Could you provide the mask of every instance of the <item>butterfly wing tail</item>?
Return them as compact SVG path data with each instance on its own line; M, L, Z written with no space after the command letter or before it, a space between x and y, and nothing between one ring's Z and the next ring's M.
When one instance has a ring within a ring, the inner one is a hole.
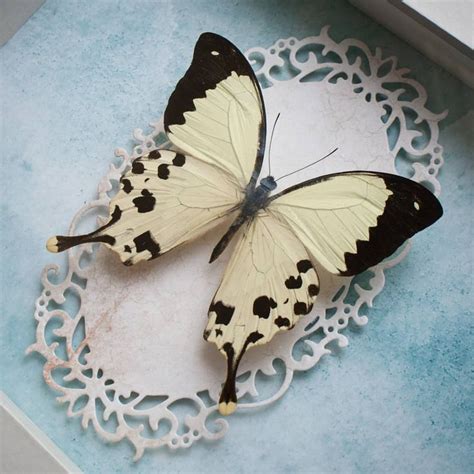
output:
M111 246L115 245L115 238L109 235L104 234L103 232L119 220L121 216L121 211L118 206L116 206L108 223L96 230L90 233L76 236L63 236L59 235L49 238L46 244L47 250L53 253L63 252L64 251L75 246L87 243L93 243L98 242L107 244Z
M227 362L227 375L220 397L218 406L220 414L226 416L231 414L235 411L237 407L236 384L236 374L240 360L240 357L235 360L235 355L234 350L231 344L226 344L223 348L226 354Z
M59 236L61 235L54 236L48 239L46 246L47 250L54 253L62 252L80 244L98 242L105 243L110 245L114 244L115 240L113 237L106 235L101 235L97 232L94 233L76 236Z
M236 352L232 344L227 342L222 348L227 360L227 376L220 396L218 409L219 409L220 414L226 416L232 414L237 408L236 381L237 372L242 358L249 346L258 342L264 336L257 331L254 331L248 335L240 351Z

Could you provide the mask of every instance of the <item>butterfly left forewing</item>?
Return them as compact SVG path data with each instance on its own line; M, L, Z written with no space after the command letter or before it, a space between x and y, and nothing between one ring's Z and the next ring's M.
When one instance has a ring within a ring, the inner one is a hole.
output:
M305 248L290 230L265 211L260 211L254 219L242 229L220 286L210 306L208 323L204 337L210 342L214 342L227 359L228 368L226 381L221 395L219 408L222 414L230 414L236 406L235 380L239 363L246 350L253 346L269 342L277 332L290 329L294 326L300 317L310 312L319 289L318 277Z
M200 37L195 47L192 63L170 97L164 116L165 129L171 142L185 152L217 168L233 177L242 189L255 184L263 161L266 128L264 107L260 87L251 66L241 52L225 38L212 33L204 33Z
M390 255L405 241L416 233L434 223L442 214L441 205L434 195L420 184L400 176L382 173L368 172L344 172L320 177L292 187L271 198L268 211L291 229L313 257L330 272L341 275L355 275L378 263Z

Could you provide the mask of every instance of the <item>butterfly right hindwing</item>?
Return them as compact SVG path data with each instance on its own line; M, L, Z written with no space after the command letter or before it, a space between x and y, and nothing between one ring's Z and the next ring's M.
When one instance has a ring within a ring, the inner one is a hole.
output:
M307 251L289 228L267 213L262 210L240 231L236 245L226 269L223 279L209 308L209 319L204 337L210 342L214 342L227 359L228 367L227 378L221 397L220 412L229 415L235 408L236 399L235 388L235 379L239 363L246 350L251 347L269 342L277 332L292 329L302 315L308 314L319 291L319 280Z

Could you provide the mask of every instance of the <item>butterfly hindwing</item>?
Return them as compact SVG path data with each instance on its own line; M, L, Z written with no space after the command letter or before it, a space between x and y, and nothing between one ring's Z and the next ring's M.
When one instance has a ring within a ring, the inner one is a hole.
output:
M243 190L247 185L254 186L262 165L266 131L264 106L259 85L251 66L241 52L231 43L221 36L211 33L204 33L198 40L191 65L171 96L164 117L165 129L172 143L185 152L210 164L231 175Z
M168 150L157 150L135 160L131 169L122 177L120 190L110 203L110 221L98 230L85 236L63 237L59 236L55 238L56 251L61 251L77 243L98 242L106 244L118 253L123 263L129 265L144 260L151 260L180 245L201 235L221 221L232 217L231 209L242 199L241 193L229 179L214 167L192 157Z
M221 396L220 410L224 415L233 411L236 402L235 379L238 366L243 355L248 348L269 342L277 332L290 329L294 326L300 317L310 312L319 289L318 277L306 250L289 228L263 210L240 231L236 245L220 286L209 308L209 319L204 337L210 342L214 342L227 359L228 367L227 379Z
M289 227L308 250L312 257L333 273L343 275L355 275L378 263L390 255L405 241L419 231L434 223L442 214L442 208L435 196L420 184L405 178L390 174L370 172L346 172L320 177L292 187L271 198L268 210Z

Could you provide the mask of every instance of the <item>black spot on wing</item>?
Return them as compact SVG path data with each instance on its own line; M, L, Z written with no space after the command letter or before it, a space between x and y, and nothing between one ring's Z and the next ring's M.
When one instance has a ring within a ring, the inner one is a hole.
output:
M253 331L255 332L250 333L246 340L244 348L245 346L245 348L250 344L254 344L259 340L265 336L257 331Z
M277 303L270 297L264 296L260 296L254 300L253 307L253 313L260 318L266 319L269 317L271 310L277 307Z
M123 191L128 194L134 189L129 179L125 178L123 178L121 179L122 187Z
M222 330L218 329L217 327L215 330L216 337L222 336L223 334Z
M305 273L309 270L313 268L313 266L310 260L305 259L298 262L297 263L297 268L300 274L301 273Z
M204 341L205 340L207 341L211 333L211 331L207 329L206 329L203 334Z
M130 246L128 245L124 245L124 252L128 253L132 253L132 250Z
M146 231L133 239L136 247L137 253L145 251L149 251L151 255L151 259L158 257L160 253L160 247L158 243L154 240L152 235L151 235L150 231Z
M185 164L186 160L184 155L182 154L177 154L173 160L172 161L173 165L178 166L176 167L181 167Z
M317 296L319 293L319 286L318 286L314 284L310 284L308 287L308 292L311 297Z
M149 153L148 158L152 160L157 159L159 159L161 156L160 152L158 150L154 150Z
M137 209L139 213L145 213L149 212L153 210L156 202L155 198L148 190L144 189L139 197L133 199L133 202Z
M369 241L357 241L356 253L345 252L346 270L339 273L348 276L357 274L378 263L390 255L405 241L418 232L431 225L442 216L443 210L437 198L428 190L418 183L395 175L380 174L388 190L392 192L386 202L383 214L378 217L376 226L369 229Z
M280 316L278 316L275 320L274 322L277 327L289 327L290 325L290 321L288 318Z
M165 180L168 179L170 173L168 164L160 164L158 167L158 177Z
M222 301L218 301L212 303L209 309L210 312L216 312L216 324L220 324L227 325L230 323L232 317L235 310L235 307L225 305Z
M287 304L289 300L289 298L286 298L286 301L285 299L284 304Z
M295 315L305 315L309 313L312 309L313 305L311 304L308 306L306 303L297 301L294 305L294 311Z
M116 223L121 218L122 212L118 205L116 205L113 212L111 216L111 220L103 227L103 229L110 226L111 225Z
M132 163L132 173L135 174L143 174L145 170L144 164L140 161L136 160Z
M296 289L301 288L303 281L302 283L302 279L300 275L299 274L296 278L292 276L289 277L285 282L285 286L289 289Z

